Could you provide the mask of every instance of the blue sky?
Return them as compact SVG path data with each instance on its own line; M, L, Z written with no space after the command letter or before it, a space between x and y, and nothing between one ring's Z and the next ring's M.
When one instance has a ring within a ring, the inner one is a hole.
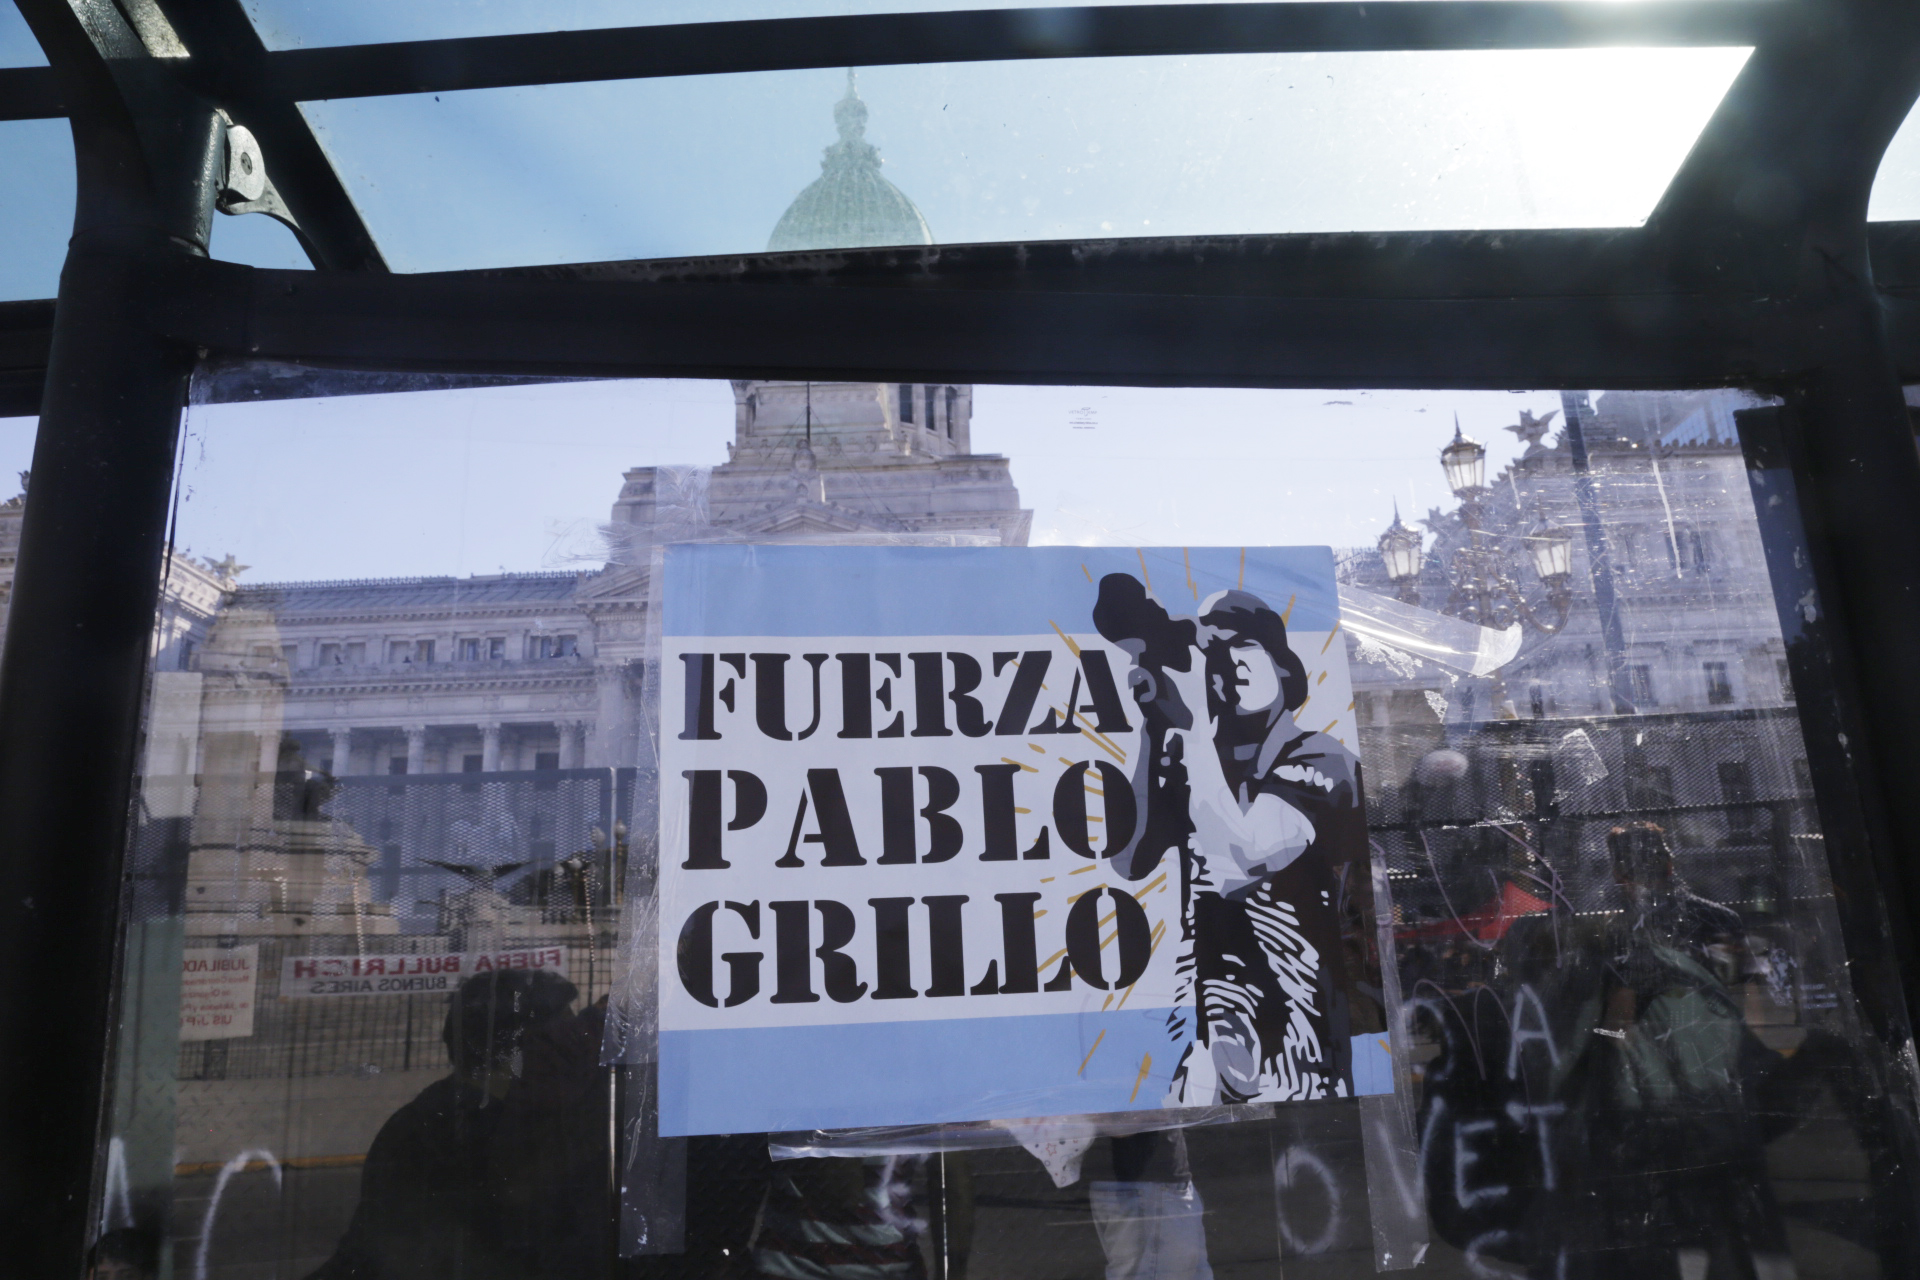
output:
M720 463L732 434L733 402L727 383L660 380L588 383L203 407L191 411L183 457L179 539L196 555L234 555L252 567L248 581L477 573L595 566L600 561L598 536L627 468L639 465ZM1558 410L1557 393L1282 391L981 386L975 393L974 449L1008 456L1025 505L1035 510L1033 542L1096 545L1371 544L1391 519L1395 500L1410 521L1433 505L1450 505L1437 459L1457 411L1467 431L1489 445L1492 471L1518 450L1515 437L1501 430L1521 409ZM32 423L0 419L0 476L29 465Z

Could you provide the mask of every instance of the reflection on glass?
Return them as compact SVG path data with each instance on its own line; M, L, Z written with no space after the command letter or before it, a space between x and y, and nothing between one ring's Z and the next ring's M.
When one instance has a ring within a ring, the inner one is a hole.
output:
M406 271L756 252L771 248L1292 232L1635 225L1644 220L1747 55L1740 49L1599 49L1090 59L879 67L858 72L859 120L844 72L831 70L707 76L307 103L304 107L391 261ZM835 237L767 235L784 217L805 220L821 181L844 190L856 163L873 213ZM450 222L439 215L451 198L474 215Z
M1199 1277L1243 1272L1722 1276L1890 1275L1905 1222L1882 1207L1897 1154L1888 1117L1897 1083L1858 1016L1736 415L1759 402L1737 393L1279 393L745 381L726 384L581 384L194 408L179 529L154 630L153 691L134 833L123 1022L101 1217L101 1259L168 1254L175 1275L595 1275L607 1253L638 1274ZM1349 966L1382 974L1353 1004L1351 1031L1379 1042L1377 1092L1357 1099L875 1130L658 1138L647 1023L630 1008L602 1068L603 996L622 987L623 946L646 948L655 827L646 697L651 554L685 540L1017 546L1041 540L1125 546L1309 541L1319 529L1335 542L1376 878L1341 888ZM351 477L408 422L431 469L402 492Z

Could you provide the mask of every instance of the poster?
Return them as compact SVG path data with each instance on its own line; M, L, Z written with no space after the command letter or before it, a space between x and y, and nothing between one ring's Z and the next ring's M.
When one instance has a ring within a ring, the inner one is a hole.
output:
M183 951L180 1002L180 1037L183 1042L248 1037L253 1034L254 1005L258 974L258 943L226 948L191 948Z
M1377 1054L1381 1036L1351 1034L1354 974L1352 885L1368 883L1363 790L1331 556L1327 548L968 548L703 545L668 547L661 567L660 1120L662 1134L775 1131L1094 1113L1353 1095L1356 1053ZM1386 1074L1368 1061L1359 1077L1376 1089Z

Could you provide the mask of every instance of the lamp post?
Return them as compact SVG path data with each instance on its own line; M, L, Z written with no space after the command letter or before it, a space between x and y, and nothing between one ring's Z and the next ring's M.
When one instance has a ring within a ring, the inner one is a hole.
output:
M1378 546L1389 580L1395 587L1397 597L1405 603L1418 604L1418 577L1424 561L1423 538L1419 532L1404 525L1395 502L1393 523L1380 537Z
M1456 415L1454 438L1440 451L1440 461L1450 489L1458 501L1467 540L1454 551L1447 569L1452 590L1443 612L1501 632L1518 623L1549 637L1565 626L1571 607L1571 534L1544 515L1520 538L1533 571L1547 592L1543 606L1530 604L1513 568L1510 541L1486 528L1486 447L1463 434ZM1379 539L1380 552L1399 599L1418 604L1419 534L1401 524L1396 506L1394 523ZM1500 672L1492 672L1495 711L1512 715Z

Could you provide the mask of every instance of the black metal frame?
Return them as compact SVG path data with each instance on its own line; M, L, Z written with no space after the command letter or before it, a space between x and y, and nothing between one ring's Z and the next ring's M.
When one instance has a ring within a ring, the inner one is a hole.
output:
M232 0L17 0L52 66L0 72L0 119L68 116L79 176L75 231L57 303L0 304L0 411L42 413L0 681L0 1029L0 1197L25 1224L12 1255L26 1275L76 1275L89 1226L127 808L179 413L196 360L257 357L356 368L542 377L659 374L1130 384L1429 387L1753 385L1788 396L1791 470L1829 628L1832 704L1808 745L1849 767L1877 885L1899 935L1920 912L1920 743L1910 728L1920 709L1919 461L1899 382L1920 379L1920 224L1866 225L1864 209L1882 151L1920 93L1920 7L1907 0L1658 0L1644 5L1518 0L1175 5L801 19L267 51ZM874 250L394 276L298 109L301 99L632 77L904 62L1240 51L1499 48L1735 43L1756 48L1646 227L1631 230L1243 237ZM206 259L225 113L254 132L319 273L258 271ZM125 15L168 18L191 56L156 59Z

